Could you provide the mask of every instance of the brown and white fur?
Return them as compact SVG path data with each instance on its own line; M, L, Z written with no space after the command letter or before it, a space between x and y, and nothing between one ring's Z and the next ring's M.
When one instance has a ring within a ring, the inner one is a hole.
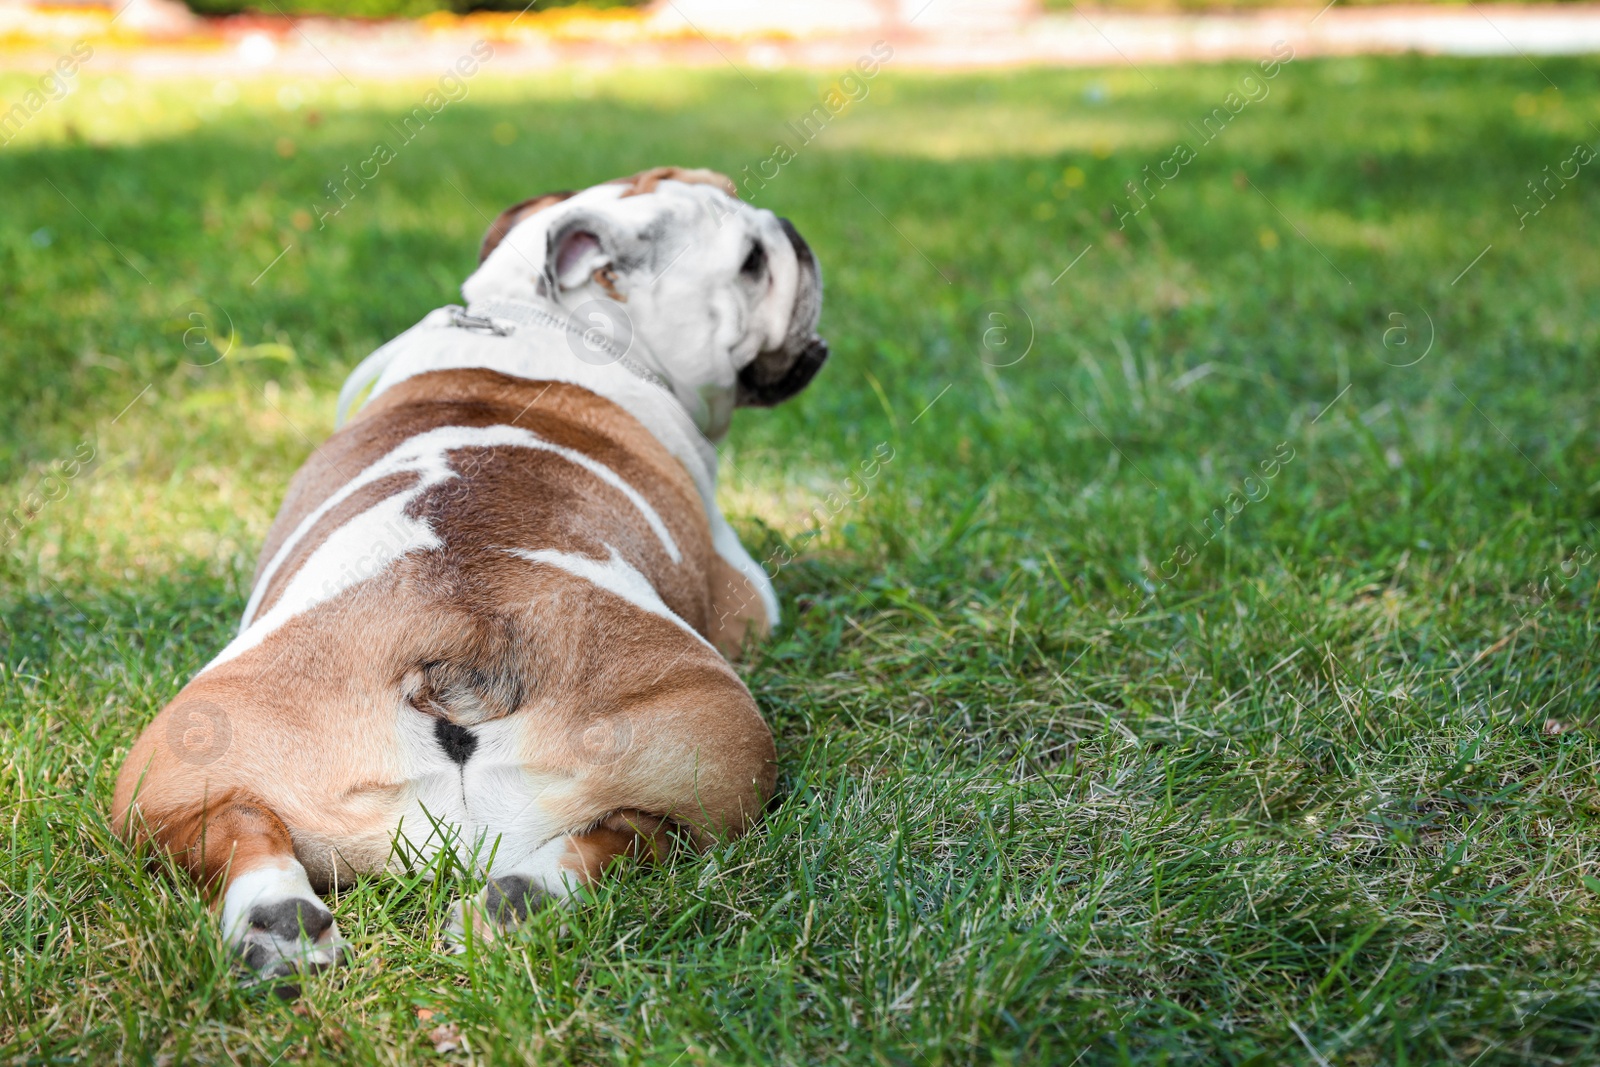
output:
M114 824L129 840L153 840L216 896L225 937L254 971L271 977L337 963L346 948L317 890L447 849L489 879L486 892L457 907L455 927L487 936L547 898L565 898L623 853L656 857L678 838L699 847L747 829L775 785L774 743L751 695L724 657L777 623L775 595L715 505L715 447L737 405L772 405L804 387L827 354L816 334L821 278L808 248L786 221L737 201L726 177L665 167L578 193L541 196L507 210L488 231L477 270L462 285L470 309L521 306L564 316L595 306L626 320L627 352L598 357L573 330L436 312L361 364L348 392L371 381L372 397L298 472L266 541L239 635L162 710L133 746L114 790Z

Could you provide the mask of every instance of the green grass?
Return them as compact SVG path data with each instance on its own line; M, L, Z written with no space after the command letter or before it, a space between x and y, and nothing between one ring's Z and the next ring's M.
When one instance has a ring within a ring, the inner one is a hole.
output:
M1026 1063L1550 1063L1600 1057L1596 580L1600 375L1599 177L1588 167L1519 230L1527 183L1600 136L1600 60L1296 60L1121 233L1109 205L1240 81L1243 65L934 78L886 73L756 198L794 219L824 263L832 362L797 403L739 416L726 451L724 505L759 556L788 544L795 557L776 577L788 619L744 673L778 736L782 794L759 832L712 855L627 874L568 915L538 918L517 941L462 960L434 948L454 881L375 877L332 903L359 954L353 968L310 981L293 1008L236 983L197 893L114 842L106 821L111 779L138 729L227 638L285 481L330 426L342 375L374 346L457 294L485 221L505 203L671 161L739 171L768 157L828 79L725 73L480 78L325 229L305 228L325 182L364 159L426 84L244 83L228 105L203 84L86 81L0 155L0 473L8 514L82 445L96 456L76 477L48 483L0 560L0 1059L31 1062L137 1062ZM882 442L894 457L810 538L805 521ZM1293 451L1224 525L1228 494ZM988 334L990 301L1009 301L1010 335ZM456 1026L466 1047L436 1054L432 1031Z

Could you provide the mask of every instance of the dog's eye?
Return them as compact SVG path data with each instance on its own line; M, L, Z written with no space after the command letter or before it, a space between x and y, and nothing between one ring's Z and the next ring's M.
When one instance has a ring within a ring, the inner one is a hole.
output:
M761 276L766 266L766 254L763 245L755 244L740 267L740 272L744 277L754 280Z

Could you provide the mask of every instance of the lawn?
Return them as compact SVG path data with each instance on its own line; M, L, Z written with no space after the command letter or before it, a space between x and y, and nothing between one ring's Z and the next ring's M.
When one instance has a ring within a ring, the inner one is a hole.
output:
M1600 287L1595 166L1570 162L1600 136L1600 59L1292 61L1207 144L1195 132L1253 64L931 77L887 70L809 145L787 127L823 99L830 77L746 72L496 75L492 63L408 145L393 130L432 83L138 82L90 73L0 153L0 479L7 522L0 575L0 1058L6 1061L630 1063L1530 1063L1600 1058L1600 792L1596 779ZM538 916L516 941L462 959L436 950L455 875L371 878L330 902L358 955L352 968L310 980L295 1005L237 983L200 897L109 834L110 782L137 731L232 633L261 541L290 475L331 427L338 384L361 356L456 294L488 217L515 200L671 162L756 174L782 140L794 155L753 199L792 218L824 265L832 362L796 403L739 415L725 449L723 505L758 557L774 558L785 625L742 670L778 737L781 791L759 831L710 855L626 872L571 913ZM380 140L395 156L333 216L325 187L373 156ZM1123 183L1176 169L1149 201L1128 201ZM13 99L37 78L5 75Z

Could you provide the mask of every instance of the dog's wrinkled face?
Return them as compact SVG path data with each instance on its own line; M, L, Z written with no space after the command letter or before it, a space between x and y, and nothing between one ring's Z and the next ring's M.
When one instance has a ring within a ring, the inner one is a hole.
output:
M730 180L709 171L662 168L579 192L547 194L507 209L486 234L479 268L461 287L469 302L510 299L554 302L572 314L580 327L596 327L636 362L664 378L707 436L715 440L725 432L735 405L775 405L803 389L827 357L827 346L815 333L821 305L821 273L806 243L786 220L737 200Z

